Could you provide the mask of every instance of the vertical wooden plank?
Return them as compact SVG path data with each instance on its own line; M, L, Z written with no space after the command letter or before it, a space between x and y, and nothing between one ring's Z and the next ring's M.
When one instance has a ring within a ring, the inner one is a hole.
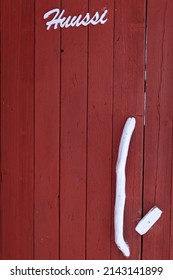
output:
M21 0L17 1L6 0L1 2L2 8L2 40L1 45L2 49L1 82L2 97L1 104L1 141L2 171L1 200L2 204L1 219L2 232L1 249L1 255L3 259L32 259L33 257L33 159L33 149L34 135L33 131L34 107L34 1Z
M160 1L148 1L148 28L147 51L147 95L146 118L145 154L144 185L144 213L150 209L155 204L164 212L161 218L147 234L143 237L143 259L169 259L170 255L170 245L171 207L172 161L172 153L173 149L172 145L173 141L172 128L172 120L173 114L172 97L173 79L172 81L173 66L172 62L173 58L173 43L172 20L173 2L168 0Z
M114 1L94 0L89 3L89 10L91 15L97 11L102 14L105 9L108 9L107 21L104 25L90 26L89 31L89 58L88 71L89 75L88 86L88 163L87 168L88 172L87 181L87 248L86 255L87 259L110 259L111 209L111 177L112 143L112 104L113 82L113 37L114 15Z
M62 59L61 82L61 157L60 180L60 259L85 259L85 226L86 204L86 127L87 93L87 28L82 26L77 28L62 29ZM79 0L72 1L64 0L62 2L62 8L65 9L66 14L73 16L86 13L88 8L88 0L81 1Z
M130 146L126 170L126 192L125 221L124 235L131 249L131 254L130 259L140 259L141 249L141 239L134 229L137 222L140 219L142 210L142 177L143 155L143 119L144 113L143 109L144 91L144 52L145 30L145 0L136 0L124 1L117 0L115 3L115 20L114 63L114 90L113 113L113 143L114 147L113 152L113 168L112 172L113 176L112 185L113 190L112 193L112 213L114 208L115 188L115 169L120 139L125 122L129 116L135 116L137 123ZM114 242L114 235L112 230L111 259L124 259L123 255L117 248Z
M59 259L59 121L60 99L60 30L54 30L52 27L48 32L46 29L46 20L43 19L43 15L52 9L60 7L60 1L54 0L50 1L42 0L43 1L36 0L36 34L35 57L35 94L36 98L35 105L35 259Z

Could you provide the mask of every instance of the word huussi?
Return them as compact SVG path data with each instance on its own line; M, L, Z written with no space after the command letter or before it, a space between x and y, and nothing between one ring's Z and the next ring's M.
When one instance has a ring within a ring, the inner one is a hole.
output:
M76 27L83 26L88 26L89 24L93 25L102 24L102 25L106 23L108 19L107 17L108 11L109 10L104 10L104 11L100 13L97 11L92 17L88 11L84 16L81 14L77 16L70 16L72 15L67 16L63 15L65 14L65 10L60 11L60 9L53 9L44 14L44 19L48 19L49 18L53 15L53 18L49 21L46 23L47 29L48 31L52 25L54 29L57 29L59 25L60 28Z

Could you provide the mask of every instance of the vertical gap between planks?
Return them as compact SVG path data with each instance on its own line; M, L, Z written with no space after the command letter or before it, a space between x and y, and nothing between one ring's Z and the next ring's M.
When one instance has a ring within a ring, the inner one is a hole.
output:
M142 169L143 167L142 176L142 211L141 215L143 218L144 214L144 179L144 175L145 157L145 133L146 115L146 111L147 93L147 83L146 85L147 79L147 39L148 33L147 35L148 27L148 0L146 0L145 5L145 33L144 50L144 115L143 138L143 164ZM141 236L141 257L140 255L141 261L143 258L143 236Z
M113 184L113 178L115 171L114 169L113 171L113 164L114 158L113 154L114 148L113 150L114 144L114 133L113 135L114 127L114 79L115 65L114 61L115 57L115 47L114 49L115 43L115 6L116 8L115 3L116 0L114 0L114 4L113 9L114 7L113 20L114 24L113 25L113 43L112 41L113 49L112 48L113 56L113 71L112 76L113 74L112 85L112 151L111 174L111 184L112 188L111 193L113 193L113 189L116 187ZM110 238L111 242L110 243L110 260L111 258L111 247L112 239L111 241L112 231L112 227L114 231L114 211L111 211L110 229ZM115 209L114 208L114 204L113 203L111 208ZM114 238L113 241L114 243ZM114 201L113 199L112 201Z
M62 30L60 27L60 43L59 41L60 47L60 76L59 93L59 192L58 196L59 202L59 209L58 207L59 215L59 253L59 259L61 259L61 233L60 229L61 223L61 214L60 216L61 208L61 92L62 86L61 88L62 78ZM62 10L62 1L64 0L60 0L60 10Z
M88 106L89 88L89 26L87 26L87 78L87 85L86 108L87 106L86 113L86 202L85 200L86 205L85 222L85 258L87 261L87 212L88 206L87 208L88 198ZM88 13L89 11L90 6L89 4L89 0L88 1Z

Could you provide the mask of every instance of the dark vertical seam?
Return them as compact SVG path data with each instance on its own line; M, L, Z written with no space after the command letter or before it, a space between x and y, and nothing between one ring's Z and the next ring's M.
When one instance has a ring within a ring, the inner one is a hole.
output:
M160 106L161 108L160 96L162 92L163 76L163 72L164 54L164 43L166 27L165 28L166 22L166 18L168 2L166 1L163 17L163 30L161 48L161 54L160 73L160 79L157 99L158 107L157 105L158 119L159 124L158 129L158 136L157 155L157 164L156 169L155 188L155 201L156 203L157 193L157 189L158 175L159 157L158 159L160 144L160 139L161 125L161 121ZM170 254L170 249L171 231L171 225L170 223L169 232L169 256ZM170 218L171 216L171 205L172 201L171 194L171 190L172 188L170 186ZM172 181L172 170L171 172L171 183ZM172 165L172 158L171 160L171 167Z
M163 80L163 74L162 72L164 56L164 47L165 29L166 16L167 8L167 1L166 3L164 12L163 23L163 33L162 38L161 51L161 55L160 72L160 79L158 92L157 101L158 105L157 103L158 120L158 128L157 145L157 161L156 168L155 185L155 201L156 203L157 189L158 176L159 161L158 154L159 156L160 140L160 124L161 120L160 109L161 104L160 103L160 98L162 86Z
M144 195L145 177L145 145L146 127L145 129L146 121L146 111L147 93L146 95L147 89L147 85L146 81L147 77L147 48L148 24L148 0L146 0L145 5L145 32L144 51L144 116L143 135L143 154L142 173L142 209L141 218L144 214ZM141 250L140 259L143 259L143 236L141 236Z
M88 202L88 109L89 89L89 25L87 28L87 67L87 78L86 76L87 81L86 98L86 203L85 201L86 205L85 212L86 210L85 217L85 259L87 259L87 226ZM90 8L89 4L89 0L88 1L87 5L88 7L88 13Z

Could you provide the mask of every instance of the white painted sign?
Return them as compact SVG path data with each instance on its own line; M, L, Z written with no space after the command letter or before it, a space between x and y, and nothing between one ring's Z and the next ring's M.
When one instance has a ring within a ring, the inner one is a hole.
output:
M104 10L104 11L100 13L98 11L93 15L95 16L90 16L90 14L89 12L84 16L81 14L77 16L64 16L65 12L65 10L60 11L60 9L53 9L44 14L44 19L47 19L53 16L53 18L45 24L47 25L47 30L48 30L53 26L55 30L56 28L57 30L58 26L62 28L75 27L84 26L88 26L89 24L94 25L100 24L104 24L108 21L107 16L108 10Z

